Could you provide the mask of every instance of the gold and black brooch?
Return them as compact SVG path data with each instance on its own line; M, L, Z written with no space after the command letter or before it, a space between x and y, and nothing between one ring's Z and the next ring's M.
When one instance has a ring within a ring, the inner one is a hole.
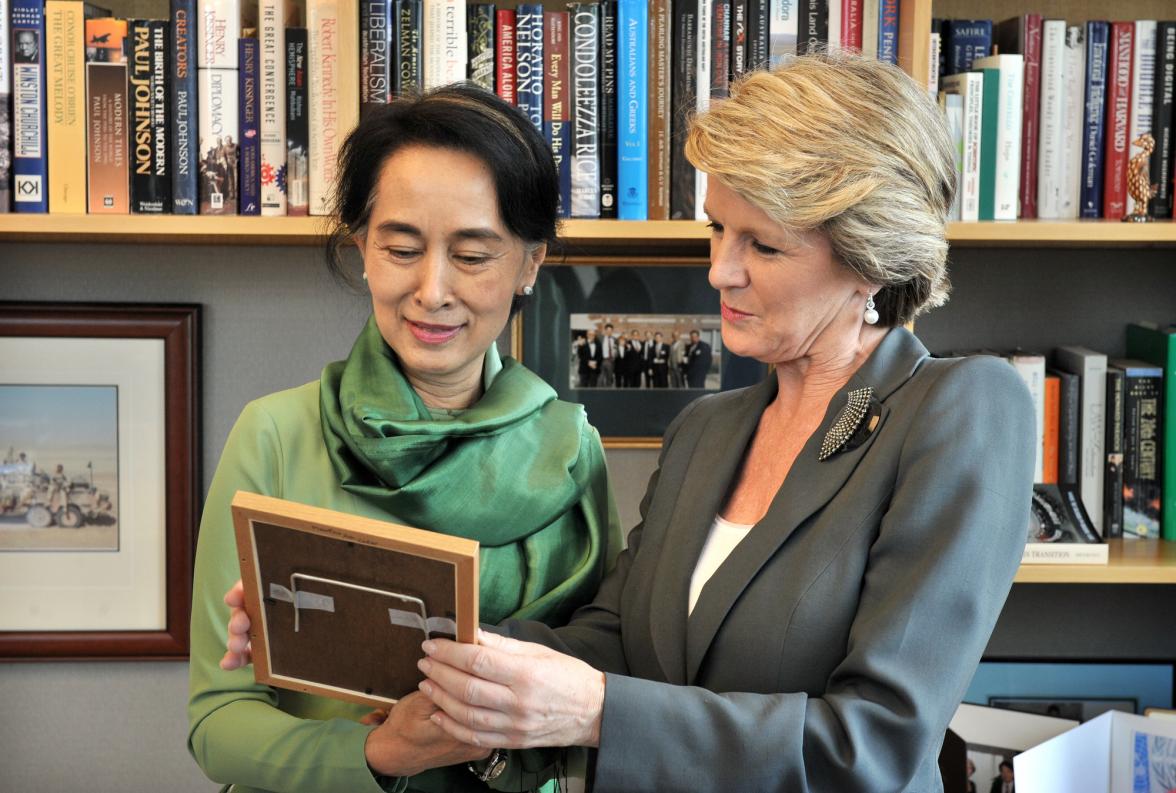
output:
M879 425L881 414L881 405L873 396L873 389L870 385L850 391L847 396L847 403L825 435L818 457L818 461L824 461L836 454L860 446Z

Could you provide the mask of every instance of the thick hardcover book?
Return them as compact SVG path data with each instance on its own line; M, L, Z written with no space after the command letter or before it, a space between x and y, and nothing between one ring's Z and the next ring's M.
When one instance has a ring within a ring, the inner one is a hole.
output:
M975 59L988 56L991 51L993 32L992 20L984 19L951 19L943 21L943 46L945 53L943 76L966 72L972 69L972 64Z
M648 215L648 42L649 6L642 0L618 0L618 81L619 85L618 164L618 217L623 220L646 220Z
M979 196L979 220L991 220L995 219L996 195L996 188L999 157L999 144L1001 96L1002 83L999 68L988 68L977 71L983 76L983 103L981 119Z
M1138 152L1132 147L1132 142L1136 140L1143 134L1152 132L1152 118L1155 84L1156 46L1157 24L1156 20L1136 20L1135 25L1134 52L1133 58L1131 104L1128 140L1129 148L1128 157ZM1135 201L1128 192L1126 211L1130 214L1136 211Z
M772 69L781 64L785 58L798 54L799 19L799 0L771 0L769 8L769 64ZM699 0L698 13L701 15L708 0Z
M496 13L496 48L497 52L496 67L496 91L503 100L516 105L516 62L516 45L515 41L516 25L516 15L514 9L499 9Z
M1033 490L1028 536L1022 559L1022 564L1108 564L1108 548L1098 535L1077 491L1072 486L1037 484Z
M1021 117L1021 161L1019 183L1019 218L1032 219L1037 218L1038 158L1039 128L1041 99L1042 19L1039 14L1026 14L1003 21L994 26L994 42L1004 54L1022 54L1024 61L1024 72Z
M1127 191L1126 187L1130 142L1128 138L1130 117L1133 47L1135 25L1131 22L1111 22L1108 56L1106 128L1104 152L1103 215L1106 219L1120 220L1126 213Z
M240 0L197 0L197 68L215 68L238 69L238 52L237 41L241 36L241 11Z
M496 16L494 4L478 3L469 7L467 13L467 48L468 60L467 79L491 93L496 92L495 41Z
M687 135L687 120L697 104L697 9L699 0L676 0L673 4L673 39L671 48L673 63L671 89L672 114L671 135L671 219L695 219L695 169L685 157L684 148ZM766 10L768 0L762 0ZM766 59L761 67L768 65Z
M862 47L863 31L863 0L841 0L842 13L841 18L841 45L845 50L860 52ZM939 31L933 31L937 36ZM836 2L839 0L830 0Z
M1144 361L1115 359L1114 365L1125 372L1124 397L1123 530L1124 536L1155 538L1161 537L1163 465L1163 368Z
M1112 362L1107 371L1107 412L1105 421L1106 435L1105 447L1106 453L1106 465L1104 475L1104 535L1108 538L1122 537L1123 533L1124 437L1125 372L1117 366L1117 362Z
M309 0L307 5L309 48L309 126L310 130L309 169L309 214L314 215L328 215L336 178L338 153L343 141L358 120L358 48L352 43L358 41L357 6L338 0Z
M1064 94L1060 217L1064 219L1075 219L1079 217L1082 179L1082 159L1085 106L1085 26L1074 25L1067 28L1064 56Z
M199 199L199 156L197 134L198 120L196 30L196 0L170 0L170 11L172 50L172 62L169 67L171 80L171 129L173 212L180 215L197 214Z
M11 166L12 148L11 133L12 125L11 102L12 81L11 76L11 45L9 25L9 7L11 0L0 0L0 213L12 212L12 170Z
M599 4L582 2L569 4L572 33L572 67L571 72L572 110L571 217L593 218L600 216L600 143L599 128L600 106L599 53Z
M259 84L259 44L256 38L246 37L239 40L239 122L241 137L239 164L239 199L238 210L240 215L260 215L260 130L259 125L260 107Z
M1056 352L1057 367L1078 375L1080 392L1079 421L1079 485L1082 499L1098 531L1102 532L1103 501L1105 458L1105 421L1107 356L1081 347L1060 347Z
M1037 216L1042 219L1061 219L1065 96L1065 77L1064 73L1066 24L1064 20L1044 20L1042 28L1042 50L1040 120L1038 140Z
M1034 471L1034 482L1040 483L1044 481L1045 398L1045 356L1040 354L1016 352L1007 356L1009 361L1015 368L1025 384L1033 400L1036 420L1036 441L1037 452Z
M569 217L571 208L571 98L569 94L569 69L568 12L544 12L545 39L544 44L545 64L544 133L555 163L560 188L557 212L559 217Z
M1155 66L1155 82L1152 118L1152 133L1155 140L1155 149L1151 158L1151 182L1159 187L1149 204L1148 213L1151 217L1166 219L1173 215L1173 153L1174 97L1176 90L1176 21L1165 21L1157 23Z
M17 212L44 213L48 211L48 177L44 53L44 20L42 3L38 0L13 0L11 23L12 35L13 123L12 127L14 208Z
M286 0L261 0L259 34L260 158L261 214L268 216L284 216L287 212L286 69L285 15Z
M1127 327L1126 350L1128 355L1162 368L1164 391L1161 401L1162 415L1158 418L1163 434L1156 437L1161 448L1159 455L1168 463L1161 468L1163 502L1161 506L1162 535L1165 540L1176 540L1176 326L1163 329L1144 323L1133 323Z
M1080 218L1098 218L1102 216L1103 180L1103 159L1106 101L1107 61L1109 26L1106 21L1087 21L1086 26L1086 85L1085 89Z
M711 9L711 38L710 71L711 98L726 98L729 93L730 71L730 14L731 4L726 0L714 0Z
M975 60L974 67L986 71L995 68L998 73L998 85L995 152L995 170L993 186L993 205L991 218L986 217L984 204L981 205L981 219L1013 220L1017 218L1021 161L1024 61L1021 54L999 54Z
M392 51L389 22L391 11L391 0L360 0L359 6L360 36L359 42L360 54L360 115L365 116L374 109L387 103L392 89L390 57Z
M829 19L831 2L839 4L841 0L800 0L799 6L800 10L800 29L798 37L798 54L804 54L819 52L829 45Z
M747 0L732 0L730 10L731 17L730 78L733 82L747 71ZM667 1L667 17L672 12Z
M397 33L394 89L397 95L401 95L420 91L424 84L424 71L422 45L423 11L422 0L394 0L394 7Z
M516 10L516 94L518 107L542 135L543 128L544 91L543 68L544 64L543 41L543 6L538 4L520 4Z
M617 35L617 0L601 0L600 58L600 109L599 126L600 180L601 189L600 218L617 218L618 106Z
M131 171L131 209L133 213L154 214L170 214L172 206L172 188L167 149L168 130L167 51L167 32L169 24L166 20L134 20L129 23L128 30L130 54L129 91L131 120L130 129Z
M770 0L747 0L747 41L746 70L751 70L767 68L770 55L770 17L771 5ZM674 2L672 12L674 19L675 41L677 36L678 3ZM671 55L676 62L679 57L676 48Z
M966 72L945 77L941 82L942 90L950 94L958 94L963 101L962 164L958 189L960 196L960 216L963 221L974 221L979 220L981 159L984 113L984 79L982 74L975 72Z
M672 130L670 71L671 46L670 37L671 0L654 0L649 4L648 123L649 127L648 188L648 220L665 220L670 218L670 138Z
M48 111L48 167L49 211L53 213L67 213L84 214L86 206L85 152L84 37L84 22L81 4L70 0L47 0L45 7L47 95Z
M308 41L307 29L303 27L291 27L286 29L285 87L286 105L285 133L287 150L286 155L285 188L287 199L287 214L293 216L306 216L309 211L309 138L307 49Z
M198 89L200 129L200 214L236 214L238 203L238 151L239 129L237 69L198 69Z
M1050 369L1048 374L1057 376L1059 381L1058 462L1058 483L1063 484L1077 485L1079 481L1079 471L1080 395L1080 385L1078 376L1072 373L1056 369Z
M423 26L424 88L429 89L461 81L466 78L467 58L466 0L425 0Z
M1060 412L1060 378L1055 374L1046 374L1044 382L1044 422L1043 445L1043 467L1041 481L1045 484L1057 484L1058 480Z
M129 166L127 156L128 133L127 128L127 67L124 46L127 30L127 20L108 18L85 20L86 40L87 170L87 211L92 214L127 214L129 210Z
M877 60L896 64L898 63L899 11L899 0L881 0L879 7L878 30L878 43ZM989 21L989 36L991 36L991 25Z

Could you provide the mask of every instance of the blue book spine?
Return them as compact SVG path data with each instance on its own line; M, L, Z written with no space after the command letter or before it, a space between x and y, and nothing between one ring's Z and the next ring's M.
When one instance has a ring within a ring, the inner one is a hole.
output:
M877 60L894 64L898 63L899 0L882 0L879 4Z
M239 158L239 215L260 215L261 200L260 193L260 139L259 46L257 38L239 38L239 119L241 140Z
M198 207L198 182L195 140L197 127L197 87L195 38L196 30L195 0L171 0L170 11L172 40L171 89L172 126L171 131L173 159L172 178L174 214L196 214Z
M975 59L988 56L991 52L992 38L992 20L964 20L956 19L943 21L943 49L945 54L944 65L946 75L966 72L972 70L972 64Z
M621 0L618 4L618 77L620 89L618 93L618 168L619 218L623 220L646 220L648 216L648 16L648 3L637 0Z
M1106 66L1109 36L1109 24L1105 21L1087 21L1086 26L1086 63L1082 173L1080 204L1080 216L1084 218L1100 218L1103 213L1103 201L1104 187L1103 180L1106 89Z
M44 24L42 0L14 0L11 10L13 134L13 196L15 212L48 213L47 131L45 91Z
M528 117L540 134L544 134L544 29L543 6L539 4L520 4L516 11L516 99L518 108Z

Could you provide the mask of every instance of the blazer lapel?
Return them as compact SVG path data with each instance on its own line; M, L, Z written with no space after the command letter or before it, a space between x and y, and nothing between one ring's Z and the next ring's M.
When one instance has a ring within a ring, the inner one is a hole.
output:
M693 683L707 651L722 623L742 592L786 540L805 520L825 506L842 488L881 431L890 412L884 400L912 375L927 354L925 348L904 328L891 330L871 356L831 400L821 424L805 444L763 518L723 563L704 587L687 627L686 684ZM861 446L837 454L822 462L817 459L825 435L846 404L849 392L868 385L872 386L876 397L882 404L878 424ZM701 541L684 575L688 583L702 546ZM747 442L733 448L742 460ZM724 496L731 480L729 475L721 481Z
M728 409L714 412L696 436L696 446L690 452L690 461L683 479L677 483L661 480L659 487L671 486L677 488L677 497L669 517L653 578L650 608L651 632L655 653L667 682L682 685L686 680L686 648L687 614L690 580L711 525L740 464L763 411L776 393L776 377L770 376L761 384L748 390ZM697 440L710 441L721 438L721 443L698 448Z

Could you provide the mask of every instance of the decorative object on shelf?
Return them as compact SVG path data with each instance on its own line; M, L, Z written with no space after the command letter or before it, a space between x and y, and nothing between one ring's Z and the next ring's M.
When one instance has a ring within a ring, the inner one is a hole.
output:
M1155 141L1150 133L1143 133L1131 143L1142 150L1130 158L1128 165L1128 191L1134 203L1135 210L1123 217L1123 222L1147 223L1154 220L1148 214L1148 202L1157 194L1158 186L1150 182L1150 158L1155 148Z
M199 504L199 305L169 305L0 303L0 472L0 658L35 659L70 657L182 657L187 655L193 535Z
M767 365L732 354L722 343L719 296L707 283L707 269L684 259L680 265L542 267L535 285L535 297L516 318L512 334L512 354L553 386L560 399L584 404L590 422L599 430L607 447L657 447L670 421L693 400L705 394L752 385L767 375Z

